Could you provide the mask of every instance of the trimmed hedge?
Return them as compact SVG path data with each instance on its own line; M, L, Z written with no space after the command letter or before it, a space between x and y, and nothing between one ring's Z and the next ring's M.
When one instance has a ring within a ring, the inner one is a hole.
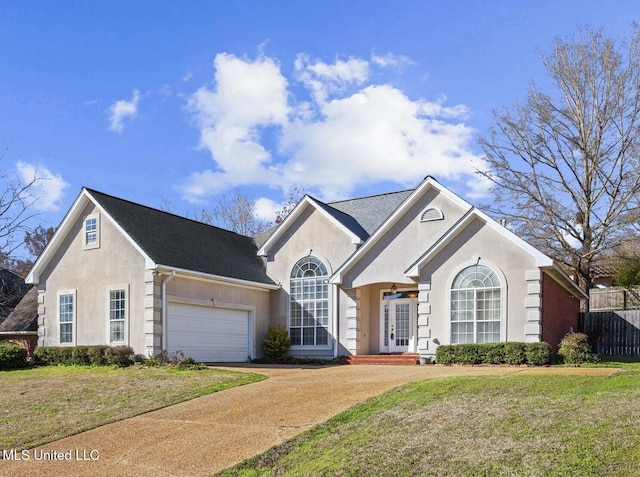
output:
M134 364L134 350L129 346L117 346L113 347L104 345L96 345L94 346L56 347L37 347L34 352L35 362L39 365L70 365L93 366L116 365L120 367L126 367Z
M551 347L546 343L526 343L508 342L506 343L468 344L446 345L439 345L436 351L436 363L445 365L456 364L488 364L501 365L499 364L541 366L550 364L552 357Z
M0 369L13 369L22 368L27 366L27 350L15 343L6 341L0 342Z

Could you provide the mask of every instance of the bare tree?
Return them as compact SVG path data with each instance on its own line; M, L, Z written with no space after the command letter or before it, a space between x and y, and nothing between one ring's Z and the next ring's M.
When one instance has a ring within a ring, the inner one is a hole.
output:
M595 31L589 27L581 28L571 39L556 39L552 52L542 58L555 90L551 93L543 93L532 86L525 104L495 114L496 123L489 136L480 140L490 168L480 173L491 181L496 199L489 212L507 219L513 230L574 272L582 288L586 290L592 287L592 263L621 243L637 234L640 186L640 29L633 24L631 38L618 42L612 40L601 30Z
M17 237L29 229L27 224L35 215L33 206L37 199L31 192L38 179L36 170L32 179L25 183L15 178L9 173L0 173L0 259L4 264L12 259L15 251L23 244ZM4 154L0 154L0 160L4 159Z
M256 216L256 209L255 202L251 197L244 194L237 188L236 191L230 196L223 195L217 202L213 209L215 215L216 225L220 226L246 236L255 236L267 230L272 224L268 222L260 219Z
M22 277L26 277L28 273L37 259L44 250L56 231L56 227L50 227L46 228L39 224L35 229L26 231L24 237L23 243L29 255L28 257L16 258L11 258L6 260L7 267Z
M295 207L300 200L304 197L305 193L303 189L297 186L293 186L289 191L287 201L280 210L276 212L275 224L281 224L284 220Z

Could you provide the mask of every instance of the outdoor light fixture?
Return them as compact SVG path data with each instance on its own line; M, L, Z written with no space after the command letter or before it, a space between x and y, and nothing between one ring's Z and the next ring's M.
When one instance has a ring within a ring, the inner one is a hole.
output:
M397 292L397 287L395 283L393 283L391 287L391 292L392 294L396 294Z

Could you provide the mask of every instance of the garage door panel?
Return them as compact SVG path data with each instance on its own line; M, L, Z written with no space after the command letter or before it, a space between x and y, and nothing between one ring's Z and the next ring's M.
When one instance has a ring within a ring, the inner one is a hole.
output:
M250 353L249 348L249 316L247 311L192 305L171 303L168 309L167 343L169 352L182 351L186 356L190 356L199 361L242 362L246 361Z

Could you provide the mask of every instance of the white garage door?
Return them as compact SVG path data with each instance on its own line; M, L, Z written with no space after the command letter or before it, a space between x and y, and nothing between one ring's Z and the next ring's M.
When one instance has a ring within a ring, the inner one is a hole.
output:
M241 310L227 309L174 303L170 303L168 307L167 332L167 350L171 354L181 350L186 357L193 357L196 361L209 362L245 362L250 354L249 345L249 312Z

